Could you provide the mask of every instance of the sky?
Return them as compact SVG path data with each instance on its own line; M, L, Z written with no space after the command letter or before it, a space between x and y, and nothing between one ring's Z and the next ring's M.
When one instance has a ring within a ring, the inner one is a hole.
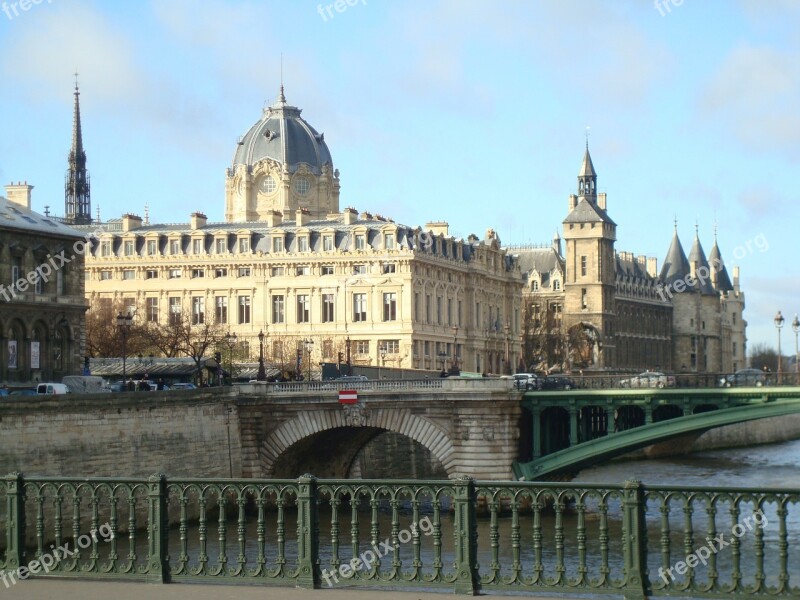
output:
M687 255L697 230L707 255L712 248L715 230L729 273L738 264L746 297L749 344L778 345L773 319L778 309L788 319L781 336L785 355L795 350L790 321L800 309L800 27L800 0L524 0L366 0L172 1L0 0L0 181L25 180L34 185L32 209L62 215L64 175L71 138L74 72L79 73L84 144L91 176L93 217L98 206L103 220L149 208L151 222L187 222L190 213L200 209L213 221L223 221L225 169L231 164L237 140L260 118L262 107L276 100L282 76L287 98L325 138L341 176L341 205L383 214L409 226L448 220L451 233L461 237L495 228L503 244L549 243L564 219L588 138L601 192L607 192L609 215L618 223L616 249L664 259L676 224Z

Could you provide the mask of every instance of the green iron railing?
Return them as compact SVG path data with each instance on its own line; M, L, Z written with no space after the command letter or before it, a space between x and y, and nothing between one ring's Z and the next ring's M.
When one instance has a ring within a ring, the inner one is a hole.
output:
M443 588L467 595L494 590L583 594L609 593L637 599L649 596L755 597L800 597L800 507L800 490L711 489L644 485L633 480L621 486L527 482L477 482L465 477L441 481L320 480L308 475L295 480L246 480L168 479L162 474L143 479L25 477L13 473L2 479L5 512L0 514L0 573L5 582L23 576L135 579L159 582L209 582L288 585L310 588L348 587Z

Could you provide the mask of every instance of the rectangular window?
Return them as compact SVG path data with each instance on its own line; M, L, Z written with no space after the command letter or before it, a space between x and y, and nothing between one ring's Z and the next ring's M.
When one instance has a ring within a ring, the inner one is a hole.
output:
M103 241L105 242L101 242L100 249L100 253L102 257L107 257L111 255L111 243L107 241Z
M157 244L157 240L148 240L147 243L147 254L151 256L153 256L157 254L158 249Z
M169 297L169 321L170 325L174 325L180 323L181 317L181 299L178 297Z
M203 251L203 240L199 239L194 239L193 242L193 254L198 255L196 254L201 254Z
M443 324L443 306L441 297L437 296L436 301L437 319L436 323L439 325Z
M384 235L384 249L389 250L393 250L395 247L395 237L393 233L388 233Z
M148 322L158 323L158 313L158 298L146 298L146 317Z
M249 296L238 296L238 324L249 324L251 321L251 300Z
M125 256L132 256L134 253L134 241L130 240L126 240L124 243L124 252Z
M328 360L334 358L333 353L333 340L327 339L322 341L322 358Z
M227 253L227 240L223 238L219 238L215 240L215 252L218 254L222 254Z
M192 297L192 324L197 325L204 324L205 320L205 297Z
M219 268L215 269L215 276L216 278L227 277L228 273L228 272L227 268Z
M307 252L309 248L309 242L308 237L304 236L298 238L298 252Z
M475 327L479 329L481 328L481 306L480 302L476 302L475 305Z
M334 294L330 293L322 294L322 322L327 323L334 322Z
M66 292L65 285L64 268L57 270L56 277L56 295L64 295Z
M168 277L171 279L180 278L182 274L180 269L170 269L168 273Z
M296 275L299 276L305 276L310 275L310 266L306 265L301 265L296 267Z
M369 355L369 345L370 345L368 340L355 340L355 354L360 355Z
M334 266L332 265L322 265L321 268L321 275L333 275L334 273Z
M399 340L379 340L379 347L387 354L399 354Z
M122 276L123 280L134 280L135 278L135 271L131 269L125 269L127 270L123 270Z
M297 297L297 323L306 323L310 321L310 302L308 294L299 294Z
M272 246L273 252L282 252L284 248L284 241L283 237L277 237L277 236L272 238Z
M732 357L735 358L737 357L737 342L732 342Z
M420 321L420 293L415 291L414 296L414 321Z
M204 276L204 269L193 269L192 272L192 278L203 278Z
M276 267L272 267L271 270L271 276L274 277L283 276L284 274L284 267L280 266Z
M177 255L181 253L180 246L180 241L178 240L171 240L170 243L170 254L173 255Z
M358 250L364 250L366 246L366 242L365 235L363 234L358 234L356 235L355 236L355 249Z
M580 257L581 267L581 276L586 276L587 274L587 256L583 255Z
M224 296L216 296L215 299L215 322L218 324L226 324L228 320L228 298Z
M354 265L353 270L354 274L366 274L367 272L367 266L364 264L356 264L358 265Z
M432 312L431 295L426 293L425 300L425 313L426 323L431 325L432 319Z
M396 273L396 264L394 263L384 263L382 266L382 270L383 274L389 274Z
M581 308L585 311L588 307L587 293L587 289L586 288L582 288L581 293Z
M323 238L323 251L334 251L334 239L333 235L324 235Z
M366 304L367 300L365 293L355 293L353 296L353 322L365 322L367 319L367 308Z
M38 295L39 295L43 294L44 288L44 282L42 277L38 275L37 275L34 286L34 293Z
M446 311L447 325L452 326L453 322L453 315L452 313L453 303L452 299L448 298L446 302Z
M389 292L387 293L383 293L383 321L395 321L397 314L397 294L394 292Z
M239 253L250 253L250 242L249 238L239 238L238 245Z
M111 280L112 278L112 272L109 270L105 270L100 272L100 280ZM13 275L13 270L12 272L12 277Z
M248 267L240 267L238 271L238 276L241 277L250 277L251 273L251 269Z
M284 304L284 295L272 295L272 324L285 323Z

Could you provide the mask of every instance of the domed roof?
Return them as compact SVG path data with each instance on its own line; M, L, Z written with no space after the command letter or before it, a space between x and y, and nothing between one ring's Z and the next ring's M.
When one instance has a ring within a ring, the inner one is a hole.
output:
M270 158L286 166L289 172L295 172L299 163L306 163L315 174L320 174L323 166L327 164L332 167L332 159L328 148L324 140L324 134L320 134L300 116L302 110L286 103L282 85L278 101L264 110L262 118L252 126L239 142L233 160L234 167L241 164L251 166L265 158Z

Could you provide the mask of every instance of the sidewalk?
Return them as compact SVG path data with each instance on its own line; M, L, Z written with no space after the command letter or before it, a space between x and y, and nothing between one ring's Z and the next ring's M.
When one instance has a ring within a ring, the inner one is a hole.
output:
M345 588L310 590L276 586L185 584L158 584L125 582L58 580L39 580L21 581L7 589L0 583L0 597L18 600L41 600L48 599L69 600L86 600L92 598L104 598L116 600L140 600L154 598L162 600L369 600L376 598L383 600L440 600L453 595L451 590L444 589L439 593L408 591L389 591L382 589L372 589L368 590ZM525 599L580 600L580 597L561 595L532 596L521 590L515 596L524 595ZM501 597L498 593L488 596ZM616 597L604 595L604 599ZM582 596L584 600L590 596Z

